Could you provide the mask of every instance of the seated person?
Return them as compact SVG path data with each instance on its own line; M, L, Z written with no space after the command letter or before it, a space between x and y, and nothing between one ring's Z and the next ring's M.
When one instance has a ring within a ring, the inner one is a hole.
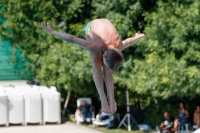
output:
M194 113L194 125L196 125L198 130L199 127L200 129L200 105L198 105L197 108Z
M107 114L102 111L102 109L100 109L98 115L97 116L97 120L100 121L106 120L109 119L110 115L111 114Z
M182 125L183 127L187 122L188 124L189 114L189 113L185 106L185 105L182 101L179 106L180 106L179 111L179 116L177 116L174 122L174 127L173 131L176 133L178 133L178 126Z
M82 115L84 121L85 121L89 118L90 120L92 117L92 115L90 110L91 106L86 103L85 101L81 101L81 104L76 111L79 115Z
M169 133L173 131L171 130L173 127L173 120L174 122L173 117L170 116L169 112L165 111L167 112L164 112L164 118L161 124L160 123L159 132L161 132L166 131L164 132Z

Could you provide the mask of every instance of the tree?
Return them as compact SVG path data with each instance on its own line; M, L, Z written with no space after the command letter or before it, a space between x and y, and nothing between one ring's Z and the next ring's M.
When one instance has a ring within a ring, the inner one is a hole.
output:
M83 32L83 24L73 24L81 19L84 24L84 19L86 18L79 18L78 14L82 11L82 7L86 1L82 2L78 0L66 2L67 1L59 1L55 2L46 0L47 1L33 0L27 2L22 0L18 1L1 1L1 16L7 20L0 26L1 31L1 35L4 39L8 39L14 46L19 47L32 62L34 64L32 70L36 73L36 77L45 85L56 85L61 92L63 98L65 98L67 93L64 91L68 90L72 90L78 94L87 95L95 94L94 83L92 83L91 71L87 68L91 67L89 57L89 53L81 48L78 47L73 44L67 43L59 39L47 34L41 30L40 26L40 22L44 21L46 22L50 22L56 30L68 30L73 32L74 25L79 26L76 30L77 33ZM8 32L9 29L12 32Z
M165 1L157 1L157 8L155 11L146 13L145 18L147 24L144 31L146 34L145 40L137 45L135 45L136 54L143 55L138 58L134 58L134 56L130 57L128 61L124 64L124 68L119 74L116 78L116 81L120 83L123 86L128 86L132 91L136 91L140 94L148 94L154 97L158 97L167 98L171 96L177 95L179 97L188 97L193 98L200 94L200 71L199 64L200 59L199 44L200 42L199 37L200 29L199 20L200 22L199 15L200 3L198 0L190 1L172 1L169 0ZM127 74L127 67L130 72Z
M86 95L90 95L97 96L96 90L92 79L90 59L89 54L87 51L72 44L64 42L57 38L43 32L39 26L40 22L44 21L46 22L50 22L55 30L64 31L75 35L84 38L83 29L89 20L102 17L110 19L114 24L123 38L134 35L134 25L136 28L140 24L138 30L144 28L143 19L141 19L137 24L137 18L141 17L142 8L139 1L114 1L111 6L110 1L93 1L87 0L79 1L81 0L67 1L63 0L55 1L50 1L46 0L42 1L38 0L33 0L26 2L21 0L17 1L10 1L12 0L5 1L1 0L1 11L0 16L7 19L0 27L1 32L2 30L1 36L5 39L9 39L14 46L18 46L32 62L34 65L32 69L36 74L36 77L44 84L49 86L52 85L56 85L62 93L62 97L66 98L66 90L73 91L77 94ZM116 93L122 95L119 91ZM132 20L132 16L134 16L134 20Z
M123 41L127 37L134 36L135 32L143 32L147 35L144 40L139 42L135 45L123 51L126 60L119 72L115 76L116 94L119 100L125 96L119 88L124 88L129 87L133 94L141 100L157 97L167 98L174 95L181 97L195 97L195 94L200 94L200 87L199 61L200 56L199 51L199 17L199 0L188 0L182 1L178 0L174 1L170 0L161 1L151 0L147 1L143 0L116 0L112 1L108 0L67 0L59 0L55 1L43 0L31 0L27 2L20 0L16 1L8 0L0 0L1 6L0 16L6 19L4 23L0 25L1 35L4 39L9 39L14 46L18 46L32 62L34 65L32 69L36 74L36 77L46 85L56 85L62 93L62 97L66 97L65 91L72 91L76 94L81 95L89 95L98 96L92 79L90 58L89 52L73 44L65 42L42 31L39 25L41 21L49 22L55 30L62 31L84 38L83 30L85 26L90 20L103 17L109 19L115 25Z

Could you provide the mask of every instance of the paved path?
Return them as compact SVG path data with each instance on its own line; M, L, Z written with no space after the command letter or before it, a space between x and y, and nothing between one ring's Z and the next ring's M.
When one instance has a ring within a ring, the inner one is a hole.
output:
M92 129L77 125L73 123L67 122L67 123L59 125L41 125L43 126L37 125L20 126L1 127L0 128L0 133L103 133L95 130L92 130Z

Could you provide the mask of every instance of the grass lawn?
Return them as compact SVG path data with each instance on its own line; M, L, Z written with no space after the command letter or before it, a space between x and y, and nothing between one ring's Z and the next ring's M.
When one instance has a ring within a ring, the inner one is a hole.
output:
M102 131L100 132L107 133L154 133L152 132L147 132L141 131L134 129L131 131L130 132L126 129L120 129L122 128L116 129L110 129L108 130L104 127L96 127L88 126L91 128L95 130Z
M140 131L138 129L137 130L135 126L132 127L132 131L129 132L126 128L112 129L107 130L105 127L106 126L101 126L93 127L93 125L91 124L86 123L82 123L79 125L83 126L96 130L100 131L104 133L153 133L153 130L152 132L148 132Z
M153 131L151 132L147 132L138 130L136 126L133 126L131 129L133 130L129 132L126 128L112 129L107 130L105 127L106 126L102 126L92 127L94 126L90 123L80 123L81 126L83 126L96 130L100 131L104 133L155 133ZM74 123L76 123L75 118L74 120L74 115L71 115L70 117L70 121Z

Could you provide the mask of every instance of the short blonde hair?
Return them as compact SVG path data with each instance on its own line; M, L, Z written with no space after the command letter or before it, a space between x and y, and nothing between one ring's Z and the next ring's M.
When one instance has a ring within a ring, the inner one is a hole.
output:
M122 64L124 60L124 57L122 53L119 49L114 48L110 48L106 50L106 57L105 62L106 60L107 65L111 70L116 71L117 71Z

